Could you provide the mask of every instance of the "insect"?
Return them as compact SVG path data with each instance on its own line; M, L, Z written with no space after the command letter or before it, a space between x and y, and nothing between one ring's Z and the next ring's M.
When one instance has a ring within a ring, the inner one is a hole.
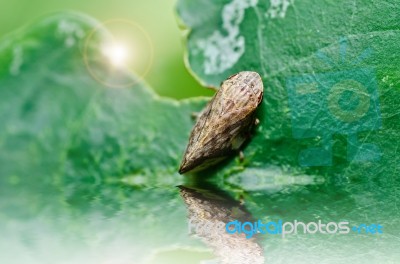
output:
M221 84L221 87L198 117L197 121L191 132L188 145L184 154L182 162L178 173L182 174L191 171L196 171L204 169L219 162L225 158L231 153L240 149L240 148L248 137L253 125L259 121L255 116L255 111L262 100L263 96L263 85L261 77L258 73L249 71L243 71L231 76Z

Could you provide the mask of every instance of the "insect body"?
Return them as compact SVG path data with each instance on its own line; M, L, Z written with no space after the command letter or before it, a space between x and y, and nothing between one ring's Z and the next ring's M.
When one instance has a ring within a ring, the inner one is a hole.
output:
M203 169L220 161L233 151L238 150L247 138L252 127L256 120L255 111L262 100L263 94L263 85L262 80L258 73L249 71L245 71L236 74L230 77L222 83L219 90L201 113L191 133L188 145L185 152L179 171L182 174L189 171Z

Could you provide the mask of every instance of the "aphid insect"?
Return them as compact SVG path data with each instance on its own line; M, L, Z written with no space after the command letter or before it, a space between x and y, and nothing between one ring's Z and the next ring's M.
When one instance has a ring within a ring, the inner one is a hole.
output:
M258 122L255 116L255 111L262 100L263 96L263 85L261 77L258 73L249 71L243 71L231 76L221 84L221 87L198 117L197 121L191 133L189 140L179 171L180 175L189 171L196 171L204 169L219 162L225 158L231 153L240 149L240 148L248 137L253 125Z

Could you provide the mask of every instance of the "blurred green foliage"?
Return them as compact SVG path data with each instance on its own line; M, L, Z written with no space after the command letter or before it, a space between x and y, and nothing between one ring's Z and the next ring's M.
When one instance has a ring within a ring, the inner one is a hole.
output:
M193 244L186 235L185 208L179 205L178 189L173 186L182 183L183 177L177 173L180 156L184 149L189 130L193 123L190 114L201 109L207 100L192 98L179 101L160 97L143 83L137 82L129 88L108 88L89 76L81 56L82 35L76 32L88 33L97 22L91 18L80 14L63 12L55 15L44 17L25 28L9 35L0 42L0 118L2 126L0 133L0 231L4 236L0 240L0 263L43 263L43 256L52 263L79 258L72 263L95 263L106 262L124 256L136 263L148 256L154 248L160 248L174 243L177 239L186 245ZM88 261L84 260L92 249L96 254ZM167 211L168 217L176 220L166 223L166 218L161 216ZM74 31L66 31L59 25L68 25ZM163 187L149 191L150 185ZM152 228L142 228L142 224L151 224ZM89 48L98 47L95 43L90 43ZM29 250L30 254L16 253ZM123 74L133 80L135 76ZM11 242L7 237L14 237Z
M13 1L2 1L0 11L0 16L3 20L0 24L0 37L24 25L32 22L35 18L52 12L64 10L70 10L82 12L90 15L100 21L105 21L110 19L121 18L137 22L148 32L154 44L155 56L153 67L145 79L150 85L159 95L177 98L184 98L202 95L212 95L211 91L202 87L187 70L184 64L184 59L183 38L177 24L177 19L175 13L175 0L152 0L146 1L134 0L98 1L94 0L84 1L78 0L62 1L40 0L31 1L27 0L17 0Z

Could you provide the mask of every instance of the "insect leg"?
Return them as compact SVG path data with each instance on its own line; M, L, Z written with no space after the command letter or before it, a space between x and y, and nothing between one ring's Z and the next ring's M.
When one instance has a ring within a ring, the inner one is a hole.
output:
M240 150L239 153L239 158L240 162L243 162L245 158L245 156L243 152L243 151Z
M197 120L199 117L201 113L202 112L192 112L191 114L191 118L195 120Z

